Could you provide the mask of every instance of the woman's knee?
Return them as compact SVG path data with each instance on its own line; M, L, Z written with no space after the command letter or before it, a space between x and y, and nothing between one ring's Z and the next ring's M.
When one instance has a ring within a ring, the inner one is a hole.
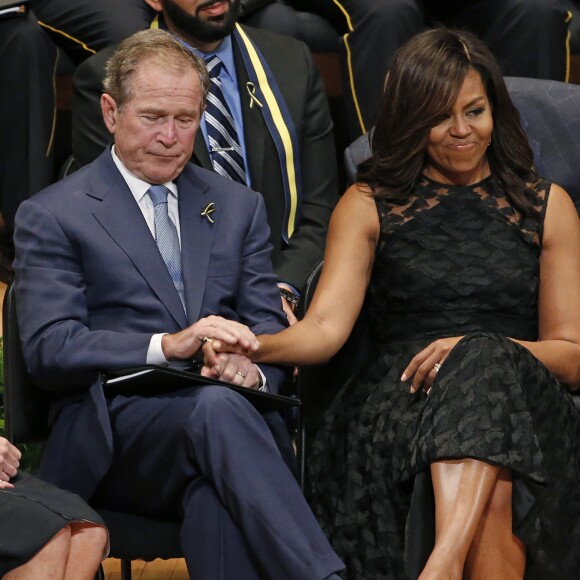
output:
M105 527L97 524L82 522L71 522L68 527L70 527L71 544L77 543L82 541L83 545L91 546L101 555L106 551L109 540L108 532Z

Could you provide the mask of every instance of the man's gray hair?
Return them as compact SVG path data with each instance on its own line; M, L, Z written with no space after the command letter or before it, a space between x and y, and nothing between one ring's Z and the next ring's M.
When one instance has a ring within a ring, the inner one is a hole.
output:
M202 101L201 105L203 110L210 85L209 76L204 61L184 46L169 32L159 29L148 29L136 33L121 42L111 57L107 61L103 83L104 91L111 96L120 109L131 97L131 77L145 60L164 69L182 73L189 69L193 70L198 74L202 91Z

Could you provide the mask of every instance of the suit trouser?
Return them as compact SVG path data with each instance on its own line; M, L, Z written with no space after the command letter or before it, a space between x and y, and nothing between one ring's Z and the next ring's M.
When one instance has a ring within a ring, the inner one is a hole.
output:
M352 141L373 126L387 68L396 49L418 32L438 22L451 26L464 27L473 31L486 41L495 53L506 76L518 76L566 81L569 54L566 43L568 13L557 0L292 0L291 4L299 8L318 13L330 20L341 34L346 34L342 45L341 60L349 137Z
M183 517L182 543L191 578L212 580L321 579L342 568L340 561L330 547L307 504L288 464L292 453L283 418L277 414L262 416L239 394L222 387L199 387L161 397L114 397L108 401L113 432L114 454L112 466L93 498L92 504L154 517Z

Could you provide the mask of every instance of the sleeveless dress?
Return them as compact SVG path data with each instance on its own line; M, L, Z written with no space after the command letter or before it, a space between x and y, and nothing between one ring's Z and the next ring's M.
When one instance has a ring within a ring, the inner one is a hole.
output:
M347 383L336 396L313 443L309 458L307 493L314 510L336 551L348 566L343 578L362 580L416 578L426 562L434 543L434 504L429 465L441 459L474 458L511 469L513 481L513 531L526 545L526 579L580 579L580 417L568 392L528 350L505 337L537 341L539 269L544 214L550 185L545 179L532 186L541 220L519 217L492 176L473 186L442 185L422 176L405 206L377 199L380 232L367 300L374 353L364 372ZM409 383L399 379L413 356L435 339L447 336L464 336L442 364L429 394L409 392Z
M15 487L0 489L0 577L25 563L41 549L50 539L71 522L89 522L105 527L104 523L100 516L77 495L60 489L24 472L20 472L11 481Z

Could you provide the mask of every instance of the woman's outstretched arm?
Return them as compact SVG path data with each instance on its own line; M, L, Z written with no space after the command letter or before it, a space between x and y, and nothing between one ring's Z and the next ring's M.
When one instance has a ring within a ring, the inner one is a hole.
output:
M379 230L379 222L375 203L365 186L353 185L344 194L335 208L330 223L326 246L324 266L311 304L303 320L277 334L259 336L260 346L257 351L248 354L252 361L297 366L323 363L334 355L348 338L361 309L370 278ZM228 346L215 340L213 344L206 344L204 351L207 367L215 363L214 352L228 352Z

